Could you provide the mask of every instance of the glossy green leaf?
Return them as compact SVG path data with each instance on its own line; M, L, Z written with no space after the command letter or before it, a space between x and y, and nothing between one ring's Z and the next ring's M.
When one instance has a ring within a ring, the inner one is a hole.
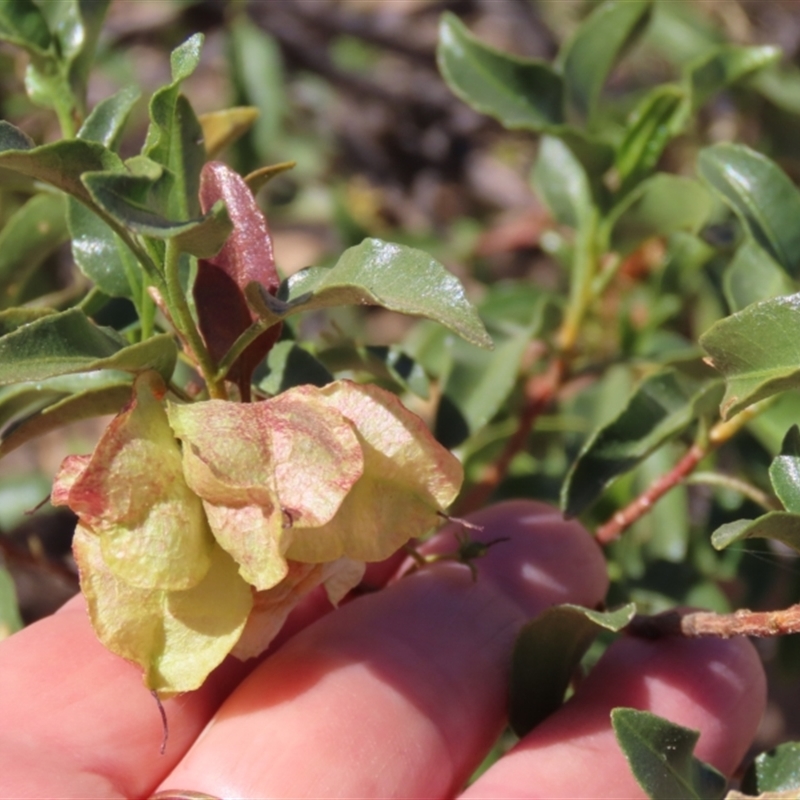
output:
M702 150L698 158L698 173L733 210L753 237L788 274L794 277L800 276L800 226L796 223L800 215L800 192L781 169L768 158L742 145L720 144Z
M52 37L47 22L38 5L30 0L15 0L11 2L0 3L0 38L36 54L44 54L49 51L52 43Z
M48 183L90 205L92 201L80 178L83 173L101 170L119 170L122 166L118 157L100 143L77 140L64 140L38 147L21 131L5 121L0 121L0 167L16 171L35 179Z
M40 7L46 19L49 29L57 40L57 50L59 65L76 106L82 109L86 92L89 70L94 60L95 48L110 0L59 0L59 2L41 2ZM50 77L49 70L44 70L39 79L46 80ZM57 105L61 98L54 98Z
M78 421L117 413L131 398L131 381L129 379L86 390L67 396L38 410L17 422L0 436L0 459L19 447L54 430Z
M9 572L4 566L0 564L0 641L21 629L23 625L18 606L14 582Z
M775 539L800 552L800 514L784 511L772 511L754 520L744 519L722 525L713 532L711 539L712 544L716 549L721 550L738 541L751 538L758 538Z
M652 89L635 108L626 125L624 137L617 149L615 164L621 180L623 192L637 183L655 169L659 159L669 141L681 131L686 121L686 95L681 87L673 84L665 84Z
M570 149L559 139L552 136L544 136L540 141L537 159L532 176L534 188L545 203L553 216L559 223L577 229L590 210L593 202L592 192L589 180L583 166Z
M599 632L603 630L618 632L630 622L636 611L635 604L629 604L612 612L603 613L573 605L566 604L549 608L523 627L517 637L512 658L509 705L509 724L516 735L522 737L561 706L565 692L581 660Z
M566 101L571 112L582 122L592 123L600 94L611 70L624 51L640 34L648 23L652 7L650 0L607 0L595 9L580 26L570 41L565 44L557 59L564 77Z
M137 233L161 239L175 238L183 251L202 258L210 257L218 252L231 230L231 224L223 204L218 204L206 214L191 219L170 217L172 203L165 198L171 193L172 183L168 174L162 172L156 175L102 172L96 172L83 175L83 181L96 205L125 227Z
M87 207L69 197L67 214L73 258L79 268L101 291L112 297L137 297L141 296L142 270L136 258L127 245L103 220Z
M679 435L701 416L713 414L721 392L721 382L701 372L693 373L675 368L668 368L645 379L636 389L618 416L595 432L584 446L571 468L563 485L561 499L562 508L567 516L576 516L593 504L612 481L638 464L663 443Z
M715 50L688 65L684 71L685 80L690 88L693 108L698 108L720 90L778 61L781 56L781 49L773 46L747 47L735 45L722 45Z
M116 150L125 125L133 107L141 95L138 88L134 86L129 86L122 89L113 95L99 102L85 120L78 132L78 138L87 141L99 142L111 150Z
M26 283L49 256L66 240L68 235L65 216L65 204L63 196L42 193L33 197L8 219L0 234L0 307L15 305Z
M488 349L492 343L476 311L467 299L461 283L439 263L422 250L374 239L366 239L359 245L349 248L332 268L309 268L296 273L287 282L288 302L282 302L258 291L259 287L251 285L247 296L263 319L274 323L290 314L341 305L376 305L401 313L433 319L456 333L470 343Z
M768 792L800 792L800 742L793 741L783 743L772 749L757 756L747 771L742 781L742 790L748 794L753 795ZM792 796L787 794L787 798Z
M320 387L332 382L334 378L325 366L307 351L292 341L282 341L274 345L268 354L266 360L267 376L260 381L258 388L263 392L270 395L276 395L293 387L308 384Z
M618 743L628 762L637 781L651 800L716 800L724 796L727 784L726 778L712 766L695 758L693 752L700 732L685 728L648 712L629 708L616 708L611 713L611 719Z
M640 183L609 215L609 225L612 231L611 238L613 249L625 252L634 249L646 239L655 236L665 236L680 231L696 233L702 228L712 209L712 199L707 190L697 181L690 178L663 173L659 173Z
M800 355L796 346L796 332L800 323L800 294L775 298L750 305L737 313L718 321L700 337L700 344L709 354L712 365L725 376L726 389L721 408L723 416L727 418L759 400L769 397L785 390L800 387Z
M41 380L59 375L103 369L120 369L132 373L154 368L168 380L171 375L177 356L177 349L171 337L166 334L159 335L138 344L130 345L112 329L96 326L78 308L48 315L20 327L0 339L0 385L20 382Z
M769 469L770 479L776 494L787 511L800 514L800 428L795 424L787 432L783 441L780 454L772 462Z
M73 374L27 383L18 383L0 387L0 429L22 415L27 416L69 396L96 390L123 383L131 384L131 376L124 372L108 370Z
M736 312L753 303L792 293L795 288L792 281L768 253L753 240L749 239L738 248L733 259L727 268L723 277L723 287L726 299L732 312Z
M171 53L172 82L158 90L151 98L150 107L151 122L143 150L144 155L165 167L172 182L166 195L164 213L173 219L186 219L199 216L200 209L198 197L201 169L206 158L202 128L189 102L180 92L180 83L192 74L198 65L204 36L200 34L195 34Z
M452 91L462 100L479 111L497 118L509 129L520 128L536 130L563 122L563 86L561 77L546 62L521 58L501 52L487 46L474 37L456 16L448 12L441 18L437 55L440 72Z

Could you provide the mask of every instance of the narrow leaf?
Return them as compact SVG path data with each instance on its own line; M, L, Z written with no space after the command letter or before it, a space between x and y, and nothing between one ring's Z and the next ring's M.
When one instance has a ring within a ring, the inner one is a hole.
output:
M753 237L792 278L800 276L800 227L796 224L800 215L800 192L781 169L768 158L742 145L718 144L701 151L698 160L698 173L733 210Z
M78 132L78 138L87 141L99 142L111 150L116 150L126 122L134 105L141 95L138 87L129 86L122 89L113 95L99 102L88 116Z
M686 117L686 96L681 87L673 84L665 84L650 91L636 107L627 122L624 137L617 150L616 167L622 182L623 192L637 183L655 168L662 153L668 142L682 130Z
M523 627L517 637L512 658L509 704L509 725L518 736L523 737L542 721L561 706L565 692L581 660L600 630L619 631L629 623L635 614L635 604L630 604L612 612L603 613L568 604L549 608Z
M82 176L82 180L94 202L110 216L133 232L160 239L175 238L183 251L199 257L209 257L218 252L231 230L231 224L224 206L220 204L201 216L191 219L170 217L169 203L164 200L166 187L172 184L168 175L163 173L155 177L148 175L113 172L91 172Z
M727 418L757 401L786 390L800 386L800 354L796 346L796 332L800 323L800 293L755 303L732 315L716 322L700 338L700 344L709 353L711 364L725 376L726 389L721 408L723 416Z
M471 34L456 16L448 12L441 19L437 55L440 71L452 91L462 100L479 111L497 118L509 129L520 128L536 130L563 122L562 101L563 90L561 77L545 62L521 58L500 52L483 44Z
M0 339L0 385L19 382L40 380L64 374L93 371L99 369L119 369L136 373L149 368L155 369L167 378L171 377L177 355L177 349L171 337L165 333L138 344L130 345L112 329L95 326L78 308L66 311L48 315L20 327Z
M624 51L639 35L648 23L652 8L651 0L608 0L594 10L559 54L558 61L563 73L568 106L581 122L592 122L596 106L602 89L612 68Z
M592 505L615 478L627 472L642 461L659 446L682 433L702 415L712 414L721 393L720 382L712 378L690 373L674 368L668 368L647 378L639 385L617 417L594 433L583 448L570 469L562 489L561 503L566 516L576 516Z
M693 752L700 732L685 728L648 712L627 708L616 708L611 713L612 724L619 744L638 783L652 800L716 800L724 796L727 783L726 778L712 766L695 758Z
M26 135L5 121L0 121L0 166L48 183L91 206L92 200L80 179L82 174L92 171L121 169L121 162L115 154L100 143L77 140L65 140L36 147Z

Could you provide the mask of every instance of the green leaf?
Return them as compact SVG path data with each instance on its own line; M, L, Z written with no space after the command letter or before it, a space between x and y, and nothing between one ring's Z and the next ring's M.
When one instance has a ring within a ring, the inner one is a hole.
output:
M68 221L73 259L83 274L87 276L98 288L111 297L141 297L142 269L137 259L123 240L99 217L87 207L70 197L68 203Z
M5 121L0 121L0 166L48 183L91 206L92 200L80 179L83 173L102 170L120 170L122 165L118 157L100 143L77 140L65 140L37 147L24 133Z
M613 248L624 253L633 250L646 239L655 236L665 236L680 231L696 233L702 228L712 209L712 198L702 185L694 179L660 172L642 182L609 214L608 223L612 231L611 239Z
M45 308L37 308L22 307L18 308L13 308L0 311L0 338L22 326L48 316L56 313L53 309Z
M492 348L492 342L473 306L469 302L459 281L439 263L421 250L375 239L365 239L361 244L347 249L332 268L312 267L296 273L287 282L288 302L283 302L259 292L260 286L251 284L248 288L248 299L265 321L276 322L292 313L342 305L377 305L393 311L433 319L456 333L470 343L485 348Z
M753 303L792 293L794 289L792 281L768 253L749 237L737 250L723 277L723 291L732 312L737 312Z
M0 429L23 414L27 416L69 396L127 382L130 388L131 376L123 372L104 370L94 372L66 375L29 383L19 383L0 387Z
M712 544L716 549L721 550L738 541L751 538L763 538L772 539L782 542L800 553L800 514L781 511L772 511L754 520L744 519L722 525L713 532L711 539Z
M165 198L171 194L172 182L168 174L162 172L151 174L137 174L113 172L93 172L83 175L83 181L95 203L112 218L133 232L160 239L175 239L183 251L202 258L207 258L216 254L224 243L232 228L224 203L218 203L206 214L189 219L170 217L173 204Z
M636 611L635 604L629 604L612 612L602 613L574 605L565 604L549 608L523 627L517 637L512 658L509 706L509 724L517 736L522 737L561 706L565 693L578 665L600 630L618 632L630 622Z
M790 792L800 790L800 742L784 742L776 747L757 756L742 780L742 790L748 794L754 795L766 792Z
M532 178L534 188L545 203L556 220L561 224L578 229L590 210L593 202L591 186L583 166L570 149L559 139L552 136L543 136L540 142L538 155Z
M4 457L14 450L32 440L61 427L78 421L116 413L131 399L131 381L128 379L96 388L89 389L70 395L35 412L14 424L0 436L0 458Z
M258 388L263 392L270 395L276 395L293 387L308 384L319 387L326 385L334 380L333 376L324 365L308 352L294 342L290 341L281 341L274 345L268 354L266 360L267 376L260 381Z
M650 713L630 708L617 708L611 711L612 724L620 747L624 754L638 783L652 800L716 800L724 796L727 783L726 778L714 768L694 757L693 752L700 733L683 727Z
M111 150L116 150L124 127L129 117L131 110L140 96L140 90L134 86L128 86L98 103L86 119L78 132L78 138L87 141L99 142Z
M499 341L493 351L478 350L450 337L444 336L440 346L451 353L452 365L444 381L443 394L438 407L434 427L436 438L448 448L456 447L486 425L499 411L512 392L522 369L521 362L533 334L529 331L523 330Z
M563 122L562 100L563 86L561 77L545 62L522 58L500 52L487 46L474 37L456 16L448 12L441 17L437 55L440 71L451 90L462 100L477 110L498 119L509 129L521 128L536 130Z
M638 464L663 443L679 435L702 415L710 415L719 400L720 382L703 375L676 368L668 368L647 378L638 386L617 417L597 430L586 443L570 469L562 489L561 504L566 516L576 516L593 504L612 481Z
M0 641L22 629L23 625L18 606L14 582L9 572L4 566L0 565Z
M65 205L63 195L40 194L33 197L8 219L0 234L0 307L15 305L27 282L50 254L54 252L68 237L65 216Z
M561 68L564 77L567 106L581 122L593 123L597 104L601 91L613 66L625 50L641 33L649 21L652 8L651 0L607 0L593 11L558 55L557 63Z
M753 237L792 278L800 276L800 226L796 223L800 216L800 192L780 168L769 159L742 145L718 144L701 151L698 158L698 173L733 210Z
M15 0L11 2L7 1L0 3L0 38L36 54L43 55L51 49L52 39L47 22L38 6L31 0Z
M726 388L720 411L726 419L757 401L800 385L800 355L796 348L796 332L800 323L800 293L755 303L738 312L715 323L700 338L699 343L710 355L712 365L725 376Z
M150 106L150 124L142 154L163 166L172 182L166 195L164 213L174 219L185 219L198 216L200 211L198 195L201 169L206 159L202 128L189 102L180 92L180 83L192 74L198 65L204 36L200 34L195 34L171 53L172 82L152 95Z
M781 54L780 48L772 46L748 47L726 44L690 63L684 70L684 79L690 89L693 109L699 108L720 90L780 60Z
M154 368L168 380L171 376L177 356L177 349L170 335L163 334L131 346L112 329L95 326L78 308L65 311L49 315L19 327L0 339L0 385L29 381L36 381L60 375L104 369L119 369L130 372L137 372Z
M673 84L665 84L652 89L635 108L627 123L623 139L617 149L616 160L616 167L622 182L621 192L624 193L655 169L659 159L668 142L682 130L686 119L686 95L682 88Z
M70 102L75 102L82 110L86 91L86 85L91 67L94 60L95 48L110 0L59 0L59 2L50 2L40 3L40 7L47 21L48 26L58 43L56 48L59 67L71 95ZM45 69L40 73L39 80L45 82L51 77L50 70ZM60 102L61 98L53 98L55 106Z
M795 424L787 432L783 441L780 454L772 462L769 469L770 480L777 496L788 511L795 513L800 513L800 428Z

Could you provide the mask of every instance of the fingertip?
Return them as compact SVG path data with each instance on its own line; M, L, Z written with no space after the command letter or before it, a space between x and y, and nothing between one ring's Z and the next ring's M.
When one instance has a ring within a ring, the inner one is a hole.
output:
M514 600L526 616L534 616L542 611L542 589L549 605L566 602L593 607L603 599L608 589L607 567L601 549L593 538L579 522L565 519L557 508L545 503L528 500L511 500L494 505L469 516L468 522L477 528L466 529L471 539L489 544L486 554L474 561L478 580L483 579L496 583L509 598ZM456 521L446 526L429 542L419 549L425 555L453 552L459 547L457 537L465 528Z

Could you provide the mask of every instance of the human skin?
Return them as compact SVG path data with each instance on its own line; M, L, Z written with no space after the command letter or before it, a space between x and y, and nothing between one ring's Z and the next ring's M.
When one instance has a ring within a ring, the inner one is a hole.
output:
M463 791L463 798L642 798L611 731L609 709L624 705L649 710L702 732L695 753L728 775L736 768L755 732L765 701L765 680L756 652L746 640L641 640L621 637L570 700L464 791L464 784L503 729L510 653L520 625L550 605L566 602L595 606L607 591L605 564L597 545L577 523L563 521L552 507L517 500L490 508L470 518L484 529L473 538L509 540L494 544L477 563L477 581L465 565L442 561L403 578L396 562L372 568L368 578L385 589L362 594L329 614L319 596L310 598L291 618L278 646L255 666L230 659L199 690L165 702L170 731L166 754L158 754L162 737L160 717L137 669L105 650L92 633L82 602L74 599L59 612L0 643L0 797L145 798L157 790L188 790L229 798L451 798ZM442 531L426 548L430 553L454 550L453 528Z

